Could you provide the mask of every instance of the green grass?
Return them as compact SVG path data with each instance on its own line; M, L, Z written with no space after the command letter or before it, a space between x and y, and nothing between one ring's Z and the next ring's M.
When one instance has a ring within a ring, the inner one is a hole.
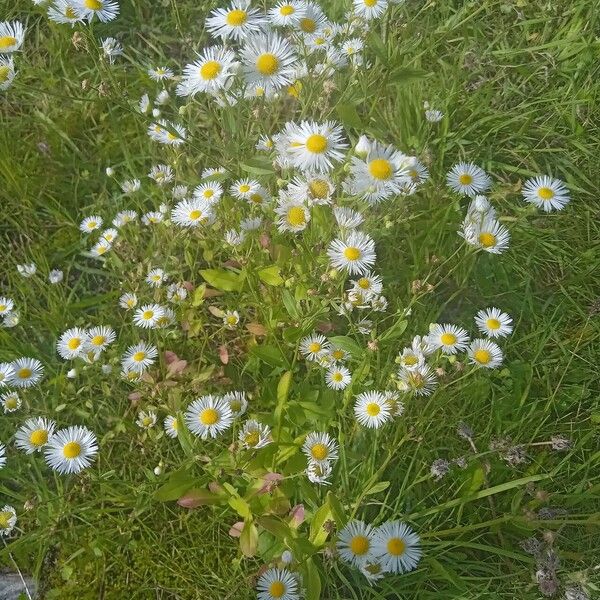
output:
M598 176L600 145L598 8L585 0L552 3L539 1L412 2L393 10L367 44L371 67L358 79L336 74L332 95L325 97L319 83L305 86L298 102L281 102L257 113L245 102L226 112L203 100L190 103L178 119L188 128L189 142L181 153L166 151L147 140L145 119L134 110L141 91L158 89L143 72L150 65L169 64L177 73L207 41L200 24L214 3L121 1L123 14L112 23L81 32L89 51L73 46L70 29L52 25L29 0L20 0L0 12L0 18L27 20L28 31L14 86L0 96L0 234L3 244L0 293L13 297L23 317L17 329L0 329L0 360L37 355L48 370L45 387L23 395L25 408L0 420L0 440L6 443L27 414L51 416L62 424L84 423L98 434L101 449L95 467L75 478L50 474L40 458L9 452L9 465L0 472L0 501L17 507L20 532L0 554L0 561L36 575L48 600L254 598L252 577L280 548L273 536L261 534L258 557L244 558L227 531L240 518L228 504L187 510L155 498L156 490L183 466L202 484L218 479L243 491L255 481L259 463L232 469L226 443L197 443L187 448L153 431L143 435L134 423L138 408L127 397L135 388L111 376L84 368L76 380L65 378L70 365L58 359L53 345L62 331L74 325L109 324L119 331L119 351L140 338L116 303L120 293L138 287L149 266L162 266L177 278L202 284L199 269L220 268L232 255L221 239L225 225L195 239L134 228L104 269L82 253L90 246L77 229L80 219L96 212L108 218L124 207L154 211L165 197L144 181L147 192L127 199L103 170L110 164L120 180L144 176L153 164L170 161L183 181L196 185L202 167L223 164L239 177L259 135L278 131L286 120L341 118L353 142L362 132L422 158L432 177L416 195L369 209L368 231L374 236L390 312L378 320L379 349L366 351L367 338L343 325L328 299L339 297L342 281L319 282L327 267L324 249L335 232L325 219L300 238L275 234L282 274L293 290L319 290L298 302L296 316L284 308L281 287L259 287L256 269L273 264L268 254L255 248L236 257L249 273L245 291L208 299L185 315L198 334L160 334L160 349L172 349L191 364L180 386L145 385L140 406L181 411L197 395L223 388L225 377L252 394L251 410L268 421L276 403L278 382L286 369L252 356L248 332L224 333L206 307L237 308L245 319L268 327L267 343L294 358L293 328L313 321L333 321L336 335L349 335L362 347L350 370L363 375L353 390L386 389L397 352L432 322L455 322L471 329L477 309L498 305L513 316L517 329L504 345L506 365L494 373L463 376L447 361L444 382L430 399L407 399L405 418L376 433L355 426L347 394L313 396L323 386L321 373L295 360L284 432L289 442L312 428L327 427L339 436L342 454L333 490L346 512L373 523L400 517L411 522L422 537L425 555L417 571L370 587L359 573L320 553L315 560L326 600L457 599L538 599L535 560L519 547L524 538L545 536L562 559L558 574L563 586L582 581L592 596L600 587L597 574L600 485L598 478L598 408L600 221ZM495 177L491 199L512 234L510 251L500 256L469 254L456 234L465 207L445 188L445 172L462 159L478 163ZM574 200L563 212L546 215L527 207L520 198L519 182L543 172L567 181ZM282 468L288 477L275 497L285 508L303 501L309 519L324 502L327 491L307 484L295 458ZM112 69L99 60L93 39L109 35L121 37L127 53ZM529 462L511 468L489 446L499 436L525 447ZM433 460L465 457L467 465L434 482L429 473ZM413 308L403 335L385 341L385 333L405 307ZM422 107L426 99L447 115L438 126L425 122ZM558 453L543 444L556 434L572 439L572 449ZM41 273L32 279L20 278L15 265L35 260ZM48 286L45 275L54 266L65 269L65 284ZM474 428L473 447L455 432L462 421ZM326 10L338 19L350 3L336 0ZM226 342L231 360L225 368L218 360L218 347ZM536 511L550 507L562 510L552 519L540 519ZM431 291L412 292L414 279L431 284ZM152 473L161 460L165 474ZM239 210L231 202L231 223Z

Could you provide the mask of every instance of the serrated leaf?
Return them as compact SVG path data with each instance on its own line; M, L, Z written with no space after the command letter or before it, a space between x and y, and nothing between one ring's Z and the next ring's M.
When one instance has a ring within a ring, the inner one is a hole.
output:
M217 289L225 291L240 291L242 284L242 279L238 273L223 269L208 269L206 270L201 270L200 274L208 284Z

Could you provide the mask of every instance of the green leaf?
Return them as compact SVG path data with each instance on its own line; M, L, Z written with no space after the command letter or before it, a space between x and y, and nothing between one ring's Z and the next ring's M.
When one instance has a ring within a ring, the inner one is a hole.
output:
M388 79L388 84L399 83L410 83L410 82L426 78L429 74L427 72L419 69L403 68L399 68L394 70L389 74Z
M297 302L293 294L288 289L284 289L282 293L282 297L283 303L288 313L292 318L297 319L299 316Z
M255 157L250 159L244 163L240 164L241 169L249 173L260 175L270 175L274 174L273 164L266 158Z
M214 288L225 291L240 291L242 286L242 279L238 273L223 269L209 269L205 270L201 270L200 275Z
M292 380L292 371L286 371L281 377L277 386L277 403L274 414L276 423L280 423L284 408L288 398Z
M386 341L398 338L403 334L406 329L407 325L407 320L402 315L396 322L379 337L380 341Z
M258 521L259 525L279 539L282 540L291 535L291 531L288 525L279 519L274 517L261 517Z
M250 507L246 501L242 498L238 496L231 496L228 501L229 505L242 517L245 519L251 519L252 516L251 512Z
M330 507L332 515L335 521L338 528L339 529L343 528L348 521L348 517L339 499L330 491L327 495L327 500Z
M374 30L371 30L367 37L368 47L372 49L375 54L380 60L385 66L388 61L388 51L384 42L380 35Z
M368 489L365 493L365 495L373 495L381 492L385 490L389 487L390 483L389 481L383 481L377 483Z
M259 278L265 283L272 286L278 286L283 285L284 281L280 274L280 266L274 265L260 270L259 269L258 274Z
M201 305L204 301L204 297L206 289L206 285L204 284L199 285L194 291L193 295L192 304L193 307L197 307Z
M354 358L359 358L363 355L364 351L358 343L353 339L347 336L334 336L330 338L330 342L334 345L351 354Z
M309 539L317 548L323 545L327 539L329 533L323 526L325 522L332 519L332 514L330 506L328 502L325 502L315 513L313 516L310 527L310 534Z
M279 367L284 365L285 359L281 352L277 347L270 345L257 345L250 348L250 354L257 356L260 360L275 367Z
M246 520L240 536L240 547L241 551L244 556L251 557L256 554L258 543L258 531L252 520Z
M200 506L219 504L223 498L203 488L193 488L180 497L177 502L179 505L185 508L196 508Z
M154 497L157 501L164 502L177 500L182 496L196 484L198 483L197 478L190 474L187 469L182 469L171 474L168 481L154 492Z
M364 126L360 117L354 105L350 104L341 104L336 107L336 111L340 119L345 126L356 129L362 131L364 130Z
M322 588L321 581L318 569L312 558L309 558L306 563L306 578L305 583L306 589L305 596L305 600L320 600L321 596L321 590Z

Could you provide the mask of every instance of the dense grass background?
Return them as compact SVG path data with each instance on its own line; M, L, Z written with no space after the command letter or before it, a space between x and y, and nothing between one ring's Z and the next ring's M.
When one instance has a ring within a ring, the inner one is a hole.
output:
M409 407L404 428L382 432L376 442L356 434L345 453L358 464L336 492L346 506L371 520L407 515L423 535L427 557L417 572L369 587L359 575L328 559L323 564L324 599L539 598L534 560L518 546L525 537L545 534L561 557L560 577L563 584L580 580L597 587L599 495L598 464L600 301L600 212L598 180L600 145L598 8L593 1L533 1L425 2L409 0L384 21L381 38L371 40L372 69L348 87L342 74L328 102L317 101L320 91L307 89L296 104L283 104L254 118L247 104L234 109L233 118L204 102L187 109L181 119L190 128L193 151L181 159L192 177L202 167L224 164L231 168L252 150L258 134L275 132L290 118L339 118L336 105L354 105L363 130L427 161L432 178L421 192L404 203L381 206L377 265L384 277L387 295L413 307L406 340L436 319L468 325L477 309L496 304L514 316L517 330L505 346L508 365L498 373L461 380L455 376L430 399ZM235 518L228 509L207 508L190 512L152 499L161 480L151 472L160 459L172 469L182 461L178 445L142 436L134 426L127 385L109 380L83 385L67 380L53 348L56 336L79 321L118 324L113 315L122 277L85 258L78 222L94 210L109 216L122 207L157 208L157 198L126 199L103 171L108 164L118 171L120 180L145 174L152 164L164 161L164 151L149 143L135 105L143 89L158 89L143 73L149 65L167 64L177 70L207 41L201 23L214 3L121 0L122 14L115 22L79 31L80 41L74 45L70 28L54 26L27 0L1 8L0 18L26 20L28 32L14 87L0 97L1 292L14 297L22 313L22 324L14 330L0 330L0 360L28 353L51 365L46 395L31 411L79 418L99 433L102 448L97 469L71 482L41 474L37 462L14 456L9 469L0 471L0 500L34 509L19 514L23 534L9 545L21 569L39 576L47 599L252 598L251 578L261 562L242 558L227 533ZM463 214L444 186L444 173L461 158L481 164L497 181L491 199L512 230L511 250L503 256L465 256L455 232ZM574 199L564 212L547 216L529 209L519 198L519 181L541 172L567 181ZM525 446L530 462L511 468L488 448L492 439L503 436ZM94 37L119 36L127 51L114 69L99 60ZM468 457L467 469L455 469L438 483L428 476L432 460ZM545 442L558 433L574 440L572 449L561 454L531 443ZM421 105L426 99L448 116L437 127L425 122ZM19 277L15 264L34 260L43 274L28 281ZM42 275L55 266L65 269L68 285L48 286ZM371 363L376 382L394 356L389 348ZM24 412L2 417L0 432L4 441L23 417ZM151 255L158 250L141 237L132 241L132 257ZM474 429L474 449L455 432L464 420ZM430 294L411 294L411 282L418 279L434 285ZM331 16L340 18L349 3L336 0L325 7ZM377 481L391 482L385 492L363 495ZM541 519L536 510L561 509L552 519ZM363 131L345 123L353 140ZM7 551L0 550L0 562L11 565ZM206 365L214 361L214 348L206 350Z

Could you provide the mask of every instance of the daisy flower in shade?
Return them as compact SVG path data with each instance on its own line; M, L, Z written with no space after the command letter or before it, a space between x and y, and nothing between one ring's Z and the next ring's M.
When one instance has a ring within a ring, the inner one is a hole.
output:
M8 505L4 505L0 512L0 537L5 537L10 535L15 526L17 521L16 512L13 506Z
M62 24L70 24L74 27L74 24L83 20L83 19L78 9L79 4L77 0L55 0L48 8L48 17L51 21Z
M496 368L502 365L503 353L499 346L493 341L485 339L474 339L467 350L470 363L486 368Z
M84 233L89 233L100 228L102 226L103 220L100 216L95 215L95 216L86 217L80 224L79 229Z
M445 354L455 354L466 349L469 343L469 335L463 328L450 324L435 324L430 328L430 332L427 338L427 342L436 348L441 348Z
M155 67L149 68L147 72L151 79L158 82L164 80L173 79L175 73L169 68L164 66Z
M152 123L148 129L148 135L153 140L166 145L177 146L185 143L187 132L185 128L179 124L164 120L161 120L157 123Z
M466 217L464 223L470 223L474 226L481 224L486 219L496 219L496 211L491 205L488 199L483 195L477 195L469 204Z
M503 312L499 308L491 308L480 310L475 317L475 321L479 330L484 334L492 338L508 336L513 330L512 319L508 314Z
M380 18L387 9L388 7L388 0L354 0L353 3L355 14L368 21L374 19Z
M14 369L12 363L0 363L0 388L9 385L11 380L14 376Z
M357 231L352 231L343 239L336 239L331 242L327 251L331 263L333 267L346 270L349 274L362 274L368 272L375 262L376 257L375 250L375 245L373 239L365 233Z
M235 247L241 245L245 239L245 235L243 232L239 232L235 230L229 230L225 232L224 237L225 242L230 245Z
M94 257L99 258L111 250L112 246L109 242L101 238L92 248L89 253Z
M28 278L33 276L37 271L37 267L35 263L30 263L26 264L17 264L17 270L22 277Z
M302 355L308 360L315 361L324 353L330 350L331 346L326 337L320 334L315 333L302 339L300 342L299 349Z
M246 412L248 406L248 402L244 391L233 391L226 393L223 397L224 401L228 402L233 417L236 418L240 416Z
M159 165L153 166L147 176L154 180L157 184L162 186L168 184L173 180L174 176L172 168L168 165L161 164Z
M299 20L298 27L299 31L305 34L313 34L318 30L323 28L327 22L327 18L319 5L312 1L304 2L305 8L305 15Z
M374 391L360 393L356 398L354 409L355 416L358 422L362 425L371 428L379 428L393 417L390 405L387 401L385 395L380 392Z
M376 529L373 541L373 552L381 562L386 572L393 573L404 573L415 569L422 555L419 536L413 531L411 527L399 521L391 521L383 524Z
M500 254L509 248L510 234L507 228L494 218L485 218L481 224L477 225L470 223L463 223L463 227L460 234L468 244L485 251L494 254Z
M436 123L440 121L441 121L444 116L444 113L438 110L434 109L428 109L426 110L425 111L425 117L428 122Z
M206 395L197 399L190 404L185 414L185 422L191 432L203 439L210 437L215 438L221 433L229 428L233 421L233 416L229 404L223 398L210 395Z
M419 161L415 159L413 162L412 166L409 167L407 175L411 179L411 183L415 186L418 186L425 182L429 177L429 172L425 165Z
M359 567L367 561L374 559L373 548L375 530L370 525L358 520L351 520L339 533L336 548L341 559L352 566Z
M101 235L102 239L103 239L112 244L116 239L118 236L118 230L113 228L109 228L102 231Z
M62 270L58 269L54 269L50 271L48 278L49 282L54 285L60 283L64 278L64 274Z
M241 230L245 232L254 231L260 228L262 224L262 217L252 217L241 220L240 225Z
M327 121L323 123L319 123L312 121L303 121L299 124L288 122L276 143L278 152L294 167L303 171L318 172L325 172L330 170L334 167L334 163L341 161L344 156L343 151L347 146L343 138L343 131L341 126L332 121Z
M120 297L119 301L119 305L127 310L134 308L137 304L137 296L133 293L125 293Z
M309 460L306 470L307 479L313 483L320 485L328 485L332 484L328 480L332 473L333 469L331 462L320 462Z
M360 571L370 583L376 582L385 576L385 572L382 563L378 558L372 558L367 560L358 567Z
M329 462L338 458L338 443L328 433L320 432L312 432L307 435L303 445L302 450L309 460L320 463Z
M299 600L301 596L298 583L296 576L286 569L282 569L272 568L263 573L259 578L257 584L257 596L258 600Z
M461 162L453 166L447 175L447 185L456 192L473 197L486 191L491 186L491 180L484 170L472 163L465 163Z
M223 324L229 329L235 329L238 324L240 320L240 316L238 311L226 311L223 317Z
M0 402L2 405L5 414L15 412L20 408L22 403L21 400L16 392L10 392L0 396Z
M284 0L279 2L272 8L268 12L269 19L272 25L284 27L287 26L297 26L306 13L306 7L305 3L298 0Z
M11 364L14 373L9 383L14 387L27 388L35 385L40 381L43 376L43 367L41 362L35 358L22 357L12 362Z
M425 356L421 352L417 351L413 348L406 347L399 356L396 362L400 364L401 368L411 371L416 369L422 366L425 362Z
M368 296L380 295L383 289L383 285L381 277L370 272L368 272L356 280L351 281L352 288Z
M205 199L196 198L182 200L176 204L171 213L171 219L173 223L179 226L184 227L194 228L207 223L212 219L212 210L210 205Z
M194 190L193 195L194 198L203 200L209 203L214 203L218 201L221 197L223 193L223 189L222 185L218 182L209 182L198 185Z
M258 151L270 151L274 149L275 145L273 139L267 135L261 135L255 147Z
M16 75L13 58L9 56L8 57L0 56L0 91L4 91L10 87Z
M134 179L130 180L126 180L121 184L121 188L124 194L131 194L137 191L141 188L141 181L138 179ZM125 211L121 213L118 213L117 218L123 221L122 216L127 214L130 211ZM118 226L113 220L113 224L118 227L125 223L130 221L125 221ZM135 215L131 220L135 219Z
M145 411L141 410L138 414L137 418L136 423L140 428L144 429L148 429L153 428L157 421L157 414L153 411Z
M71 328L64 332L60 337L57 343L57 352L64 360L70 360L79 357L84 350L88 339L88 335L86 331L80 328Z
M296 176L288 186L285 193L291 198L298 201L308 202L310 204L321 205L330 204L331 197L335 190L335 187L329 177L324 174L313 174L307 173L301 176Z
M236 57L233 51L220 46L215 46L204 49L198 59L184 67L183 76L177 87L177 96L193 96L198 93L203 92L214 95L221 90L228 89L233 81L237 68Z
M252 193L248 194L245 200L251 205L258 206L262 206L270 201L271 197L267 189L259 185L257 188L253 189Z
M398 373L399 385L404 391L409 391L413 393L417 396L430 396L437 384L437 380L431 368L428 365L424 364L411 370L401 368Z
M167 291L167 297L170 302L176 303L184 301L187 297L188 291L183 284L179 283L173 283L168 286Z
M14 301L10 298L4 297L0 297L0 317L4 316L10 313L14 308Z
M278 218L278 230L282 232L290 232L297 233L306 229L311 217L310 212L302 201L282 196L279 201L278 205L274 211Z
M17 448L23 451L27 454L31 454L42 449L52 437L56 427L56 423L52 420L40 417L27 419L24 424L18 429L15 435L15 444Z
M570 201L570 197L569 192L564 182L558 179L545 176L537 176L526 181L522 189L523 196L526 201L542 209L547 212L554 210L562 210Z
M52 469L62 474L78 473L89 466L93 461L98 449L96 437L94 433L85 427L79 426L73 426L56 431L49 439L44 449L45 460Z
M4 316L3 327L10 328L15 327L19 324L20 320L20 314L18 311L14 311Z
M272 442L271 435L271 431L269 427L254 420L247 420L244 424L238 435L238 439L244 448L249 449L258 449L263 447Z
M164 430L167 436L171 438L177 438L179 429L180 426L178 418L175 416L169 415L164 419L163 424Z
M145 342L141 342L139 343L128 347L122 358L122 367L125 372L132 371L136 373L142 373L155 362L155 360L158 355L157 348Z
M144 328L153 328L157 327L158 321L164 314L164 308L158 304L147 304L149 305L144 305L135 311L133 321L136 326Z
M101 22L107 22L115 19L119 12L119 7L118 3L112 0L77 0L77 11L81 17L87 19L90 23L96 15Z
M362 51L364 46L364 42L359 38L355 37L345 41L340 47L342 54L349 58L352 64L356 66L360 66L363 64L363 60Z
M163 269L157 268L152 268L148 273L145 281L153 287L159 287L167 280L167 276Z
M119 41L112 37L109 37L102 40L101 43L102 50L105 58L107 58L111 65L113 63L115 58L123 54L124 50L123 47Z
M143 225L148 226L160 223L164 221L164 215L159 211L151 211L143 215L141 220Z
M220 8L214 9L206 20L206 29L215 37L220 37L224 39L232 38L234 40L239 41L250 36L261 32L267 22L265 17L258 8L251 8L249 0L235 0L226 8Z
M333 366L328 369L325 378L328 387L335 390L343 390L351 383L351 373L345 366Z
M19 50L23 43L24 39L24 29L22 24L18 21L5 21L0 23L0 54L8 54Z
M343 229L354 229L360 226L364 221L364 217L359 212L347 207L334 207L333 212L338 226Z
M329 354L333 362L338 363L342 362L347 359L349 355L346 351L339 347L334 346L330 349Z

